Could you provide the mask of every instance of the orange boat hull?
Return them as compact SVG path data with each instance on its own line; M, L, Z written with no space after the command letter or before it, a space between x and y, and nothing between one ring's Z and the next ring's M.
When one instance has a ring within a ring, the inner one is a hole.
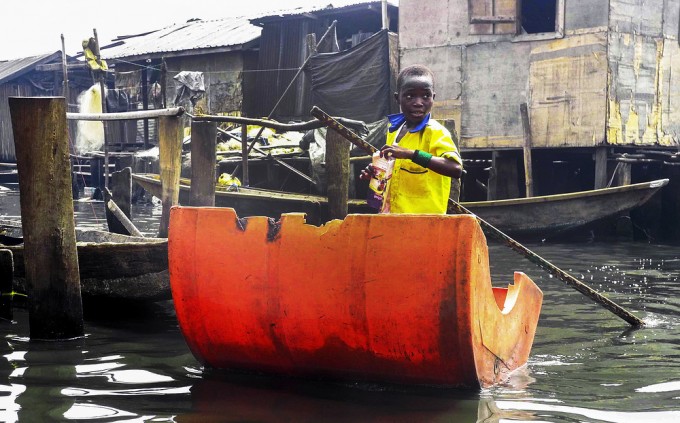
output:
M527 276L517 271L509 288L491 288L486 241L476 220L472 216L350 215L343 221L334 220L321 227L306 225L302 214L285 214L278 223L265 217L238 218L233 209L175 207L171 212L169 239L169 265L172 293L180 327L193 354L209 367L335 379L476 388L490 386L507 378L508 373L526 363L536 330L543 294Z

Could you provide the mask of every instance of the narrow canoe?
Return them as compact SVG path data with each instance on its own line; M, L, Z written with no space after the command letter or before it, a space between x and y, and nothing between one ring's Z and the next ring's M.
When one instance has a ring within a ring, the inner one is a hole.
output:
M582 227L602 219L619 215L643 204L668 183L668 178L647 182L610 188L525 198L476 202L463 202L462 205L502 231L512 236L521 237L541 237ZM292 212L299 212L307 214L307 221L312 224L320 224L328 220L328 199L322 196L242 187L237 191L217 185L215 196L215 206L234 208L240 216L267 216L277 218L283 213ZM153 195L161 197L161 187L158 175L150 174L132 174L133 180ZM350 213L375 213L364 200L350 199L348 207ZM189 205L190 180L181 179L179 201L183 205Z
M148 301L170 299L167 252L167 238L145 238L115 234L103 231L76 229L78 261L82 296L92 298L98 297L103 298ZM0 244L0 248L9 249L13 252L15 288L18 292L26 292L25 281L24 244L10 245ZM16 222L0 221L0 228L13 237L21 241L21 228Z
M284 214L279 222L263 217L239 219L233 208L174 207L171 211L169 237L169 268L172 294L180 328L193 354L204 364L214 368L279 374L292 376L477 389L505 380L510 372L526 363L534 338L542 302L542 292L525 274L517 272L508 288L491 288L486 240L476 220L472 216L398 215L350 215L344 220L334 220L320 227L306 224L304 214Z

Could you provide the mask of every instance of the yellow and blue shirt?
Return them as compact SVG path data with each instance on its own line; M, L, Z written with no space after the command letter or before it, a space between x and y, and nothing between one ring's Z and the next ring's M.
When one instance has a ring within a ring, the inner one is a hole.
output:
M451 178L437 173L421 166L407 159L396 159L388 191L391 213L446 214L451 184ZM419 125L409 130L398 142L399 146L408 149L425 151L437 157L443 157L454 161L462 166L462 159L449 131L441 124L432 118L429 113ZM405 122L405 117L402 113L388 116L390 126L388 131L386 145L393 145L401 127Z

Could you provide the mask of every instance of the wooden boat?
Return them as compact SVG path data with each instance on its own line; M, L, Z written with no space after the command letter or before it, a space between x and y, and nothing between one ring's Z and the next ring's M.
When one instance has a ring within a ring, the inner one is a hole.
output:
M517 236L544 236L585 226L596 221L620 214L640 206L646 202L660 189L669 183L667 178L653 181L609 188L536 197L480 202L472 202L462 203L465 207L502 231Z
M82 297L95 297L146 301L170 299L167 252L167 238L143 238L110 233L105 231L76 229L76 235ZM0 245L0 248L10 249L13 253L15 284L15 291L26 292L23 244L10 242L17 245ZM3 221L0 225L9 236L21 242L21 229L16 222Z
M581 227L593 222L625 212L643 204L661 188L668 183L668 178L649 182L609 188L528 198L477 202L463 202L462 205L505 233L518 237L529 236L544 236ZM292 212L302 212L307 214L307 222L317 225L328 220L327 197L241 187L236 191L217 185L215 203L218 207L233 207L240 216L250 216L261 215L277 218L281 213ZM132 174L133 180L153 195L160 197L161 193L160 181L157 175L149 174ZM375 213L374 209L369 208L364 200L351 199L348 205L350 213ZM189 205L190 180L182 179L180 183L180 204Z
M294 193L255 188L243 187L234 188L216 185L216 195L215 202L217 207L230 207L235 209L240 216L265 216L277 218L283 213L294 212L306 213L308 223L319 224L328 221L328 198L318 195ZM148 192L160 198L161 194L161 184L158 174L132 174L132 179ZM349 204L350 210L354 213L374 213L373 209L368 206L364 200L350 199ZM183 205L189 205L190 181L183 177L180 181L179 203Z
M278 222L264 217L239 218L232 208L176 207L171 210L169 237L169 265L172 293L179 325L193 354L205 365L215 368L318 378L470 388L488 387L505 379L510 372L526 363L535 334L542 301L542 292L525 274L517 272L508 288L491 288L486 240L475 218L468 215L351 215L344 219L331 221L320 227L306 224L303 213L284 214Z

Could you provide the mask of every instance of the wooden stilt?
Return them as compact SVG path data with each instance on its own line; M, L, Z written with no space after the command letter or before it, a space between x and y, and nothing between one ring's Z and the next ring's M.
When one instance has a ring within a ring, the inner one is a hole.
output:
M216 159L216 144L217 124L214 122L192 122L191 135L191 179L190 202L191 206L215 206Z
M162 212L159 229L159 237L164 238L168 236L169 219L169 215L171 207L178 204L179 194L179 183L181 167L181 148L182 144L181 129L181 120L177 117L170 117L164 116L159 118L159 146L160 176L162 188Z
M65 339L82 336L84 332L72 195L65 99L52 97L33 97L29 98L10 98L9 102L13 128L21 194L20 198L26 274L26 286L29 299L29 313L30 335L32 339Z
M608 151L607 147L597 147L594 153L595 167L595 174L594 189L606 188L608 182L607 175L607 157Z
M348 212L348 194L349 172L349 160L350 144L343 141L345 138L334 130L329 128L326 137L326 154L325 159L326 163L328 187L327 191L328 199L329 219L344 219Z
M492 167L488 182L488 193L487 200L493 200L516 198L519 196L517 163L516 157L511 153L495 151L492 154Z

